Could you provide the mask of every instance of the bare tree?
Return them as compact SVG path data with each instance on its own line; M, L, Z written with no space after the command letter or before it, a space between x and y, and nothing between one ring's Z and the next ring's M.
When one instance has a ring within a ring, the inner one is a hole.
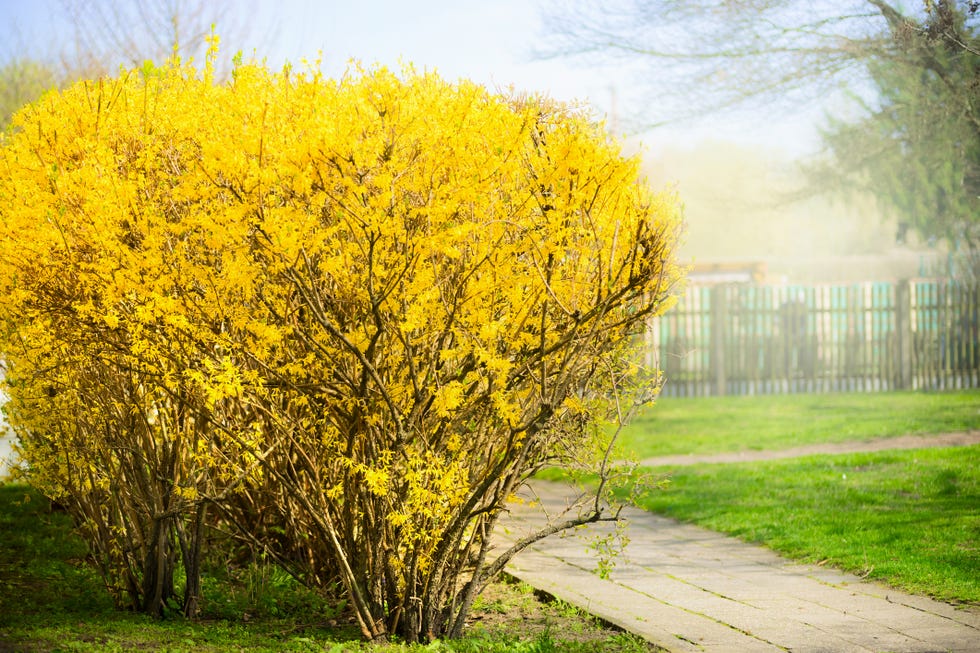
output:
M237 49L247 47L246 38L252 33L254 25L249 23L249 17L254 15L253 3L248 0L238 2L230 0L134 0L125 4L107 0L58 0L73 29L66 48L58 54L62 66L69 77L90 76L112 72L118 65L139 66L146 60L161 62L173 54L201 60L207 47L205 39L213 30ZM270 34L259 35L260 40L265 40Z
M547 32L537 54L542 57L571 57L588 63L615 62L635 72L634 100L642 100L642 122L648 125L703 116L733 107L793 111L845 85L858 92L868 92L867 62L880 57L901 58L903 52L895 37L899 31L921 29L916 20L925 18L926 6L908 18L884 0L615 0L598 5L582 0L552 4L544 13Z
M980 4L975 0L924 0L907 9L894 0L617 0L598 8L585 2L556 3L546 18L548 33L542 56L568 56L594 62L615 61L636 71L634 122L647 127L665 122L699 118L736 108L771 114L799 111L836 90L845 90L852 101L847 115L829 116L823 133L826 152L807 193L854 189L871 193L900 220L926 238L947 240L951 251L962 252L973 275L980 274L980 198L977 191L980 163Z
M125 4L108 0L56 0L68 32L59 40L47 40L39 51L36 46L39 40L29 38L15 21L11 21L3 54L4 63L0 68L0 127L5 126L18 108L38 98L47 90L64 86L75 80L114 73L119 66L138 67L148 60L160 63L174 54L186 59L202 60L207 47L206 39L213 31L236 50L256 48L272 38L276 26L266 26L259 30L249 19L254 16L254 3L250 0L134 0ZM231 56L218 60L219 76L230 64L220 64Z

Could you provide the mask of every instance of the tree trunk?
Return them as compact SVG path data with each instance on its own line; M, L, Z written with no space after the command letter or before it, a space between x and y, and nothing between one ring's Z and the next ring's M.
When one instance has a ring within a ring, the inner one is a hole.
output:
M200 605L201 583L200 556L207 508L207 504L202 503L198 506L193 525L193 530L189 543L182 527L178 530L186 579L183 601L183 613L186 618L196 618Z

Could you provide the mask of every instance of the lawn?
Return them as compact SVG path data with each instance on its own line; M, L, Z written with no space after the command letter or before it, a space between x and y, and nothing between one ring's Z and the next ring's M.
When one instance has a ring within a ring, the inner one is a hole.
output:
M919 433L939 433L980 429L980 389L940 393L908 392L838 394L811 394L690 398L662 398L635 418L621 435L621 449L626 455L640 459L663 455L695 453L715 453L770 449L774 450L815 443L863 440Z
M644 508L767 546L794 559L834 566L917 593L949 601L980 604L980 446L815 456L778 461L651 468L654 477L670 479L665 489L650 492L641 503ZM627 443L640 457L687 452L711 453L766 448L779 449L802 444L868 439L912 433L936 433L980 428L980 391L928 394L897 393L848 395L809 395L662 400L627 432Z
M115 609L94 570L86 562L86 545L72 533L67 515L49 510L49 503L25 485L0 485L0 651L63 652L181 651L215 653L228 651L265 652L356 651L382 653L425 651L466 652L544 652L554 651L622 653L655 651L656 647L640 639L611 629L560 601L544 601L528 585L499 582L480 598L472 614L473 623L464 639L427 645L373 645L362 641L349 616L269 565L255 564L236 569L212 570L205 585L204 616L193 621L175 617L159 620Z
M948 601L980 604L980 445L953 449L927 449L812 457L768 462L702 465L655 470L671 477L667 489L650 493L640 504L647 509L767 546L783 554L806 562L827 564L910 591Z

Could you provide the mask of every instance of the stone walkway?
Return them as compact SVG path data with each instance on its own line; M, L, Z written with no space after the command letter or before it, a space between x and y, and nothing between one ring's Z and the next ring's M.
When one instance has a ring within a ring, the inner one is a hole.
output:
M791 562L765 548L638 510L627 510L629 544L606 580L596 575L596 554L587 546L593 537L609 532L610 524L593 525L569 535L548 538L519 554L508 568L508 572L529 584L634 633L672 652L803 652L980 653L980 608L961 608L905 593L828 568ZM503 539L516 539L546 519L545 512L556 516L567 506L572 488L550 483L535 483L538 501L517 506L501 530Z

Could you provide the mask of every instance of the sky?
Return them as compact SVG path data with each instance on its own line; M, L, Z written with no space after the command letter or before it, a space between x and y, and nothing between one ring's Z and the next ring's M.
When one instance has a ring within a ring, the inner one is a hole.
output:
M637 107L623 106L632 79L622 70L562 58L542 60L533 54L546 35L541 8L545 0L237 0L249 19L247 31L258 54L264 56L273 68L288 60L296 63L305 57L313 60L322 51L324 72L339 76L351 58L366 64L381 63L396 68L406 61L421 69L435 70L448 79L467 78L497 89L515 88L520 91L541 92L561 100L586 102L621 133L629 128L621 118ZM693 145L710 139L784 149L791 155L810 153L818 144L815 123L821 115L819 108L788 116L768 116L766 120L715 116L694 124L676 124L636 136L648 148ZM0 27L0 41L9 44L0 56L9 56L10 43L36 44L66 38L65 13L59 0L0 0L5 27ZM233 50L250 48L224 39L222 45Z

